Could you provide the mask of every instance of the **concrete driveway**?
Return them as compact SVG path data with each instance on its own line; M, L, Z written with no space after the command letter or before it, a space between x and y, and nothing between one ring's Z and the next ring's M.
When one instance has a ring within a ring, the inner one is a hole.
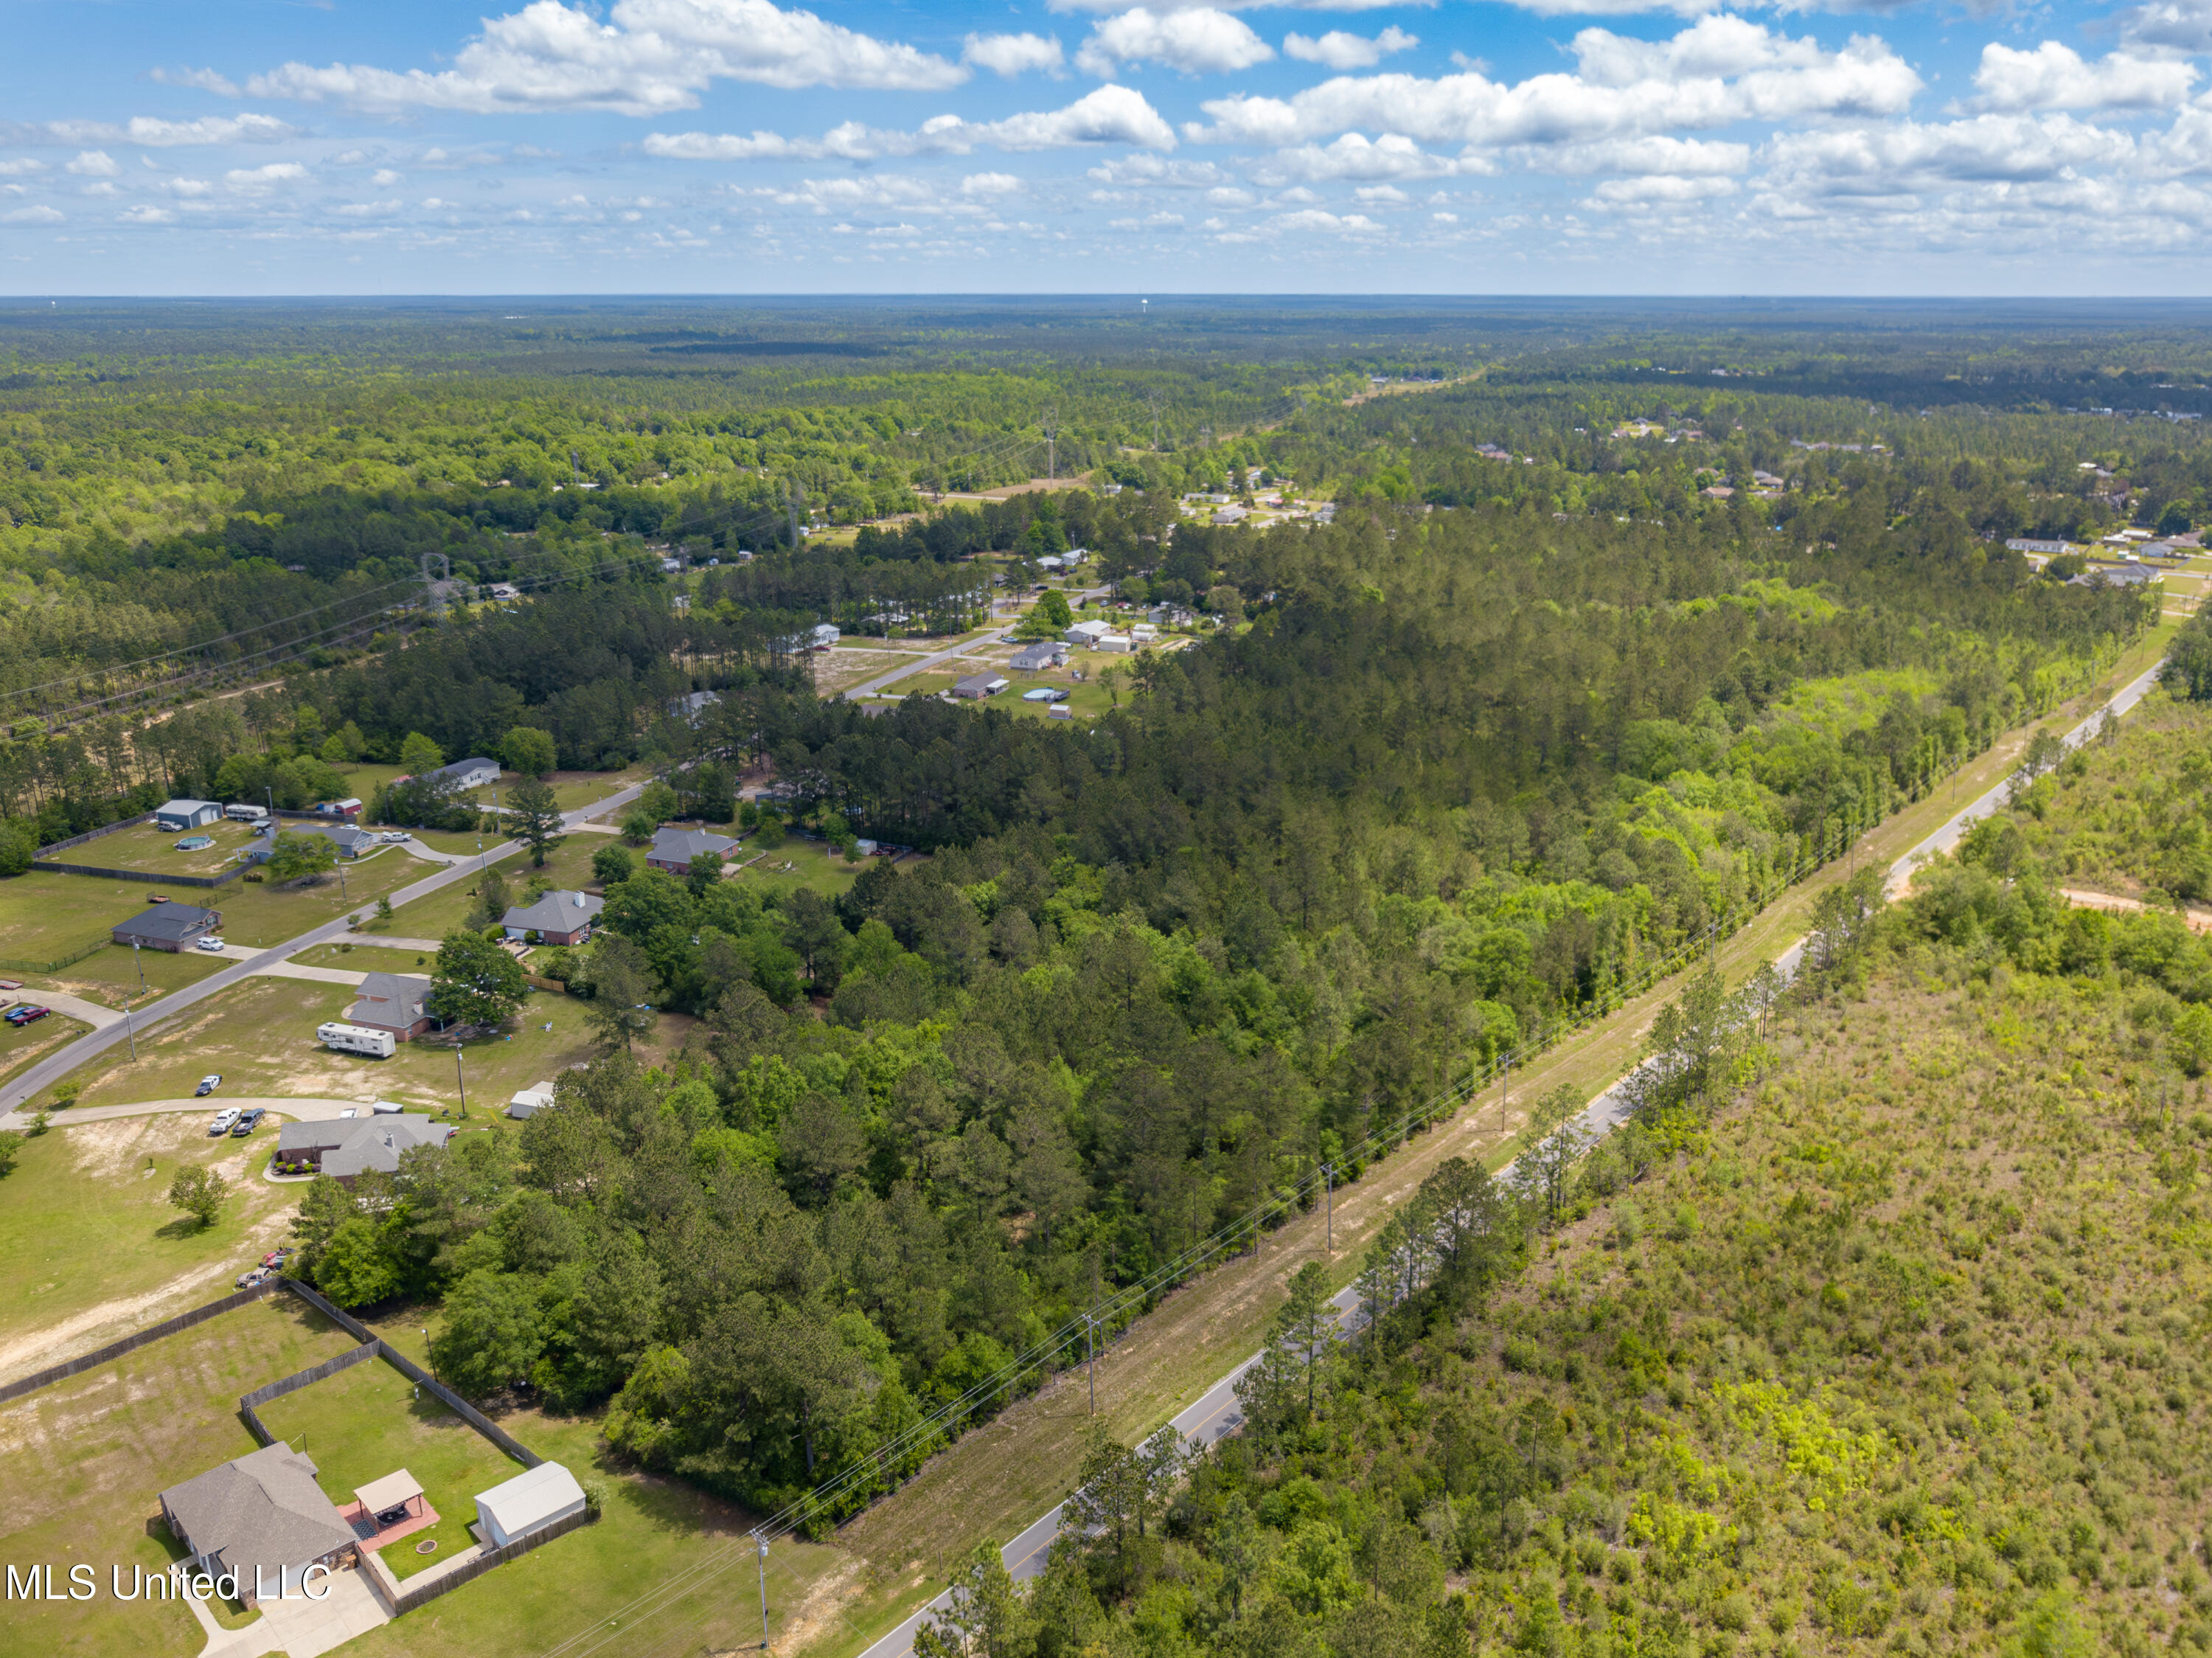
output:
M299 1600L263 1602L258 1619L237 1631L218 1631L202 1649L199 1658L260 1658L261 1655L281 1653L290 1658L315 1658L390 1620L391 1615L359 1570L343 1570L331 1576L329 1594L319 1600ZM204 1627L213 1620L203 1618Z

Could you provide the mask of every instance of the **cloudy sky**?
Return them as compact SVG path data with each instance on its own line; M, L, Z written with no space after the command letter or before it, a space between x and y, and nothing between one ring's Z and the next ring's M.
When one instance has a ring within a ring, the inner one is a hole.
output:
M0 289L16 295L265 293L1254 291L1583 293L2205 294L2212 278L2212 0L1960 5L1936 0L1725 6L1717 0L534 0L492 14L435 0L8 0L0 130Z

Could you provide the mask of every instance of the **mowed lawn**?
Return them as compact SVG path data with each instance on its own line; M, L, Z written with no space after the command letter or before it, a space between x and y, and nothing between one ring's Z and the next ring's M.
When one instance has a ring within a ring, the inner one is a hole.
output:
M342 1509L361 1485L404 1468L419 1482L439 1521L380 1551L385 1564L402 1579L471 1546L475 1495L525 1470L437 1399L380 1358L370 1360L257 1408L268 1431L314 1458L324 1491ZM430 1554L420 1553L416 1545L428 1539L437 1545Z
M566 836L560 845L550 850L543 869L533 867L526 847L489 864L507 888L511 901L520 901L531 879L542 875L552 889L577 890L595 884L591 868L592 854L614 841L611 836L586 832ZM363 940L370 940L381 932L400 936L439 939L462 927L476 907L479 875L473 872L445 888L398 907L389 923L371 917L362 929Z
M609 1455L596 1413L568 1417L493 1404L488 1413L520 1442L603 1492L602 1520L531 1551L347 1646L346 1658L532 1658L587 1635L593 1658L646 1658L758 1647L761 1618L754 1557L748 1533L757 1517L675 1478L645 1473ZM795 1650L804 1631L795 1616L809 1589L826 1574L852 1570L848 1554L790 1537L773 1545L767 1578L770 1623L777 1650ZM427 1368L419 1315L367 1322L385 1339Z
M595 1053L581 1000L557 992L531 991L507 1033L465 1043L457 1070L455 1047L437 1039L400 1044L388 1060L325 1048L315 1033L319 1024L341 1019L356 997L352 986L260 974L140 1031L136 1064L123 1049L109 1049L79 1070L84 1105L101 1105L188 1096L202 1073L220 1072L222 1096L317 1097L366 1101L381 1098L429 1108L459 1106L463 1080L473 1117L502 1109L513 1094Z
M0 1442L8 1455L8 1478L0 1481L0 1560L52 1563L58 1580L79 1561L94 1567L100 1593L92 1600L11 1603L0 1616L0 1658L111 1658L118 1654L197 1654L206 1641L191 1612L179 1601L118 1603L109 1596L111 1567L161 1571L181 1553L160 1521L159 1492L258 1447L236 1412L238 1396L355 1346L351 1338L290 1295L272 1295L0 1407ZM234 1606L222 1621L243 1622Z
M123 829L57 855L57 861L172 875L211 876L220 875L239 862L239 854L270 844L248 825L222 819L191 831L160 830L150 822ZM179 841L209 838L210 846L188 850L176 850Z
M45 1019L22 1026L0 1024L0 1081L15 1074L63 1044L88 1032L91 1027L58 1013L51 1013ZM38 993L34 991L0 994L0 1003L10 1007L22 1001L38 1002Z
M12 1379L144 1327L230 1290L236 1274L283 1242L301 1187L270 1184L258 1174L275 1136L267 1127L247 1140L206 1134L212 1112L153 1115L69 1125L70 1112L55 1112L48 1133L25 1140L15 1172L0 1181L0 1259L7 1262L9 1294L0 1297L0 1381ZM167 1188L180 1167L214 1167L235 1191L214 1226L203 1229L167 1203Z

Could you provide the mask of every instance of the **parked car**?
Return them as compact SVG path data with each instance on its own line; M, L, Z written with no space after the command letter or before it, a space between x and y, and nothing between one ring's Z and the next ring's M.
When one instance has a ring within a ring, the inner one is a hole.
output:
M266 1114L265 1108L256 1106L245 1109L230 1131L233 1137L246 1137L253 1132L260 1121Z
M383 832L379 837L380 840L386 843L405 843L411 838L409 832L401 831Z
M200 1080L196 1089L196 1097L205 1097L219 1087L222 1080L222 1075L211 1073L205 1076Z
M196 942L196 948L200 950L211 953L221 953L227 948L224 939L218 936L204 936Z
M272 1252L264 1257L260 1264L262 1267L274 1270L281 1267L292 1253L292 1249L288 1247Z
M26 1003L10 1009L5 1016L9 1023L20 1027L44 1018L51 1012L51 1009Z
M227 1135L240 1116L240 1108L233 1106L219 1111L210 1123L209 1131L210 1137Z
M255 1287L269 1281L276 1275L266 1267L255 1267L242 1274L235 1281L235 1287L241 1289Z

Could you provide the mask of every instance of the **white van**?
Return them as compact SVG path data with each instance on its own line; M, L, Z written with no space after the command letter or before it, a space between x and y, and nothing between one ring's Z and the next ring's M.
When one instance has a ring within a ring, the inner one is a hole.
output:
M224 815L229 820L257 824L266 821L270 816L269 811L264 806L238 803L226 807Z
M394 1055L397 1044L395 1037L389 1032L336 1021L319 1025L318 1038L327 1046L336 1050L386 1058Z

